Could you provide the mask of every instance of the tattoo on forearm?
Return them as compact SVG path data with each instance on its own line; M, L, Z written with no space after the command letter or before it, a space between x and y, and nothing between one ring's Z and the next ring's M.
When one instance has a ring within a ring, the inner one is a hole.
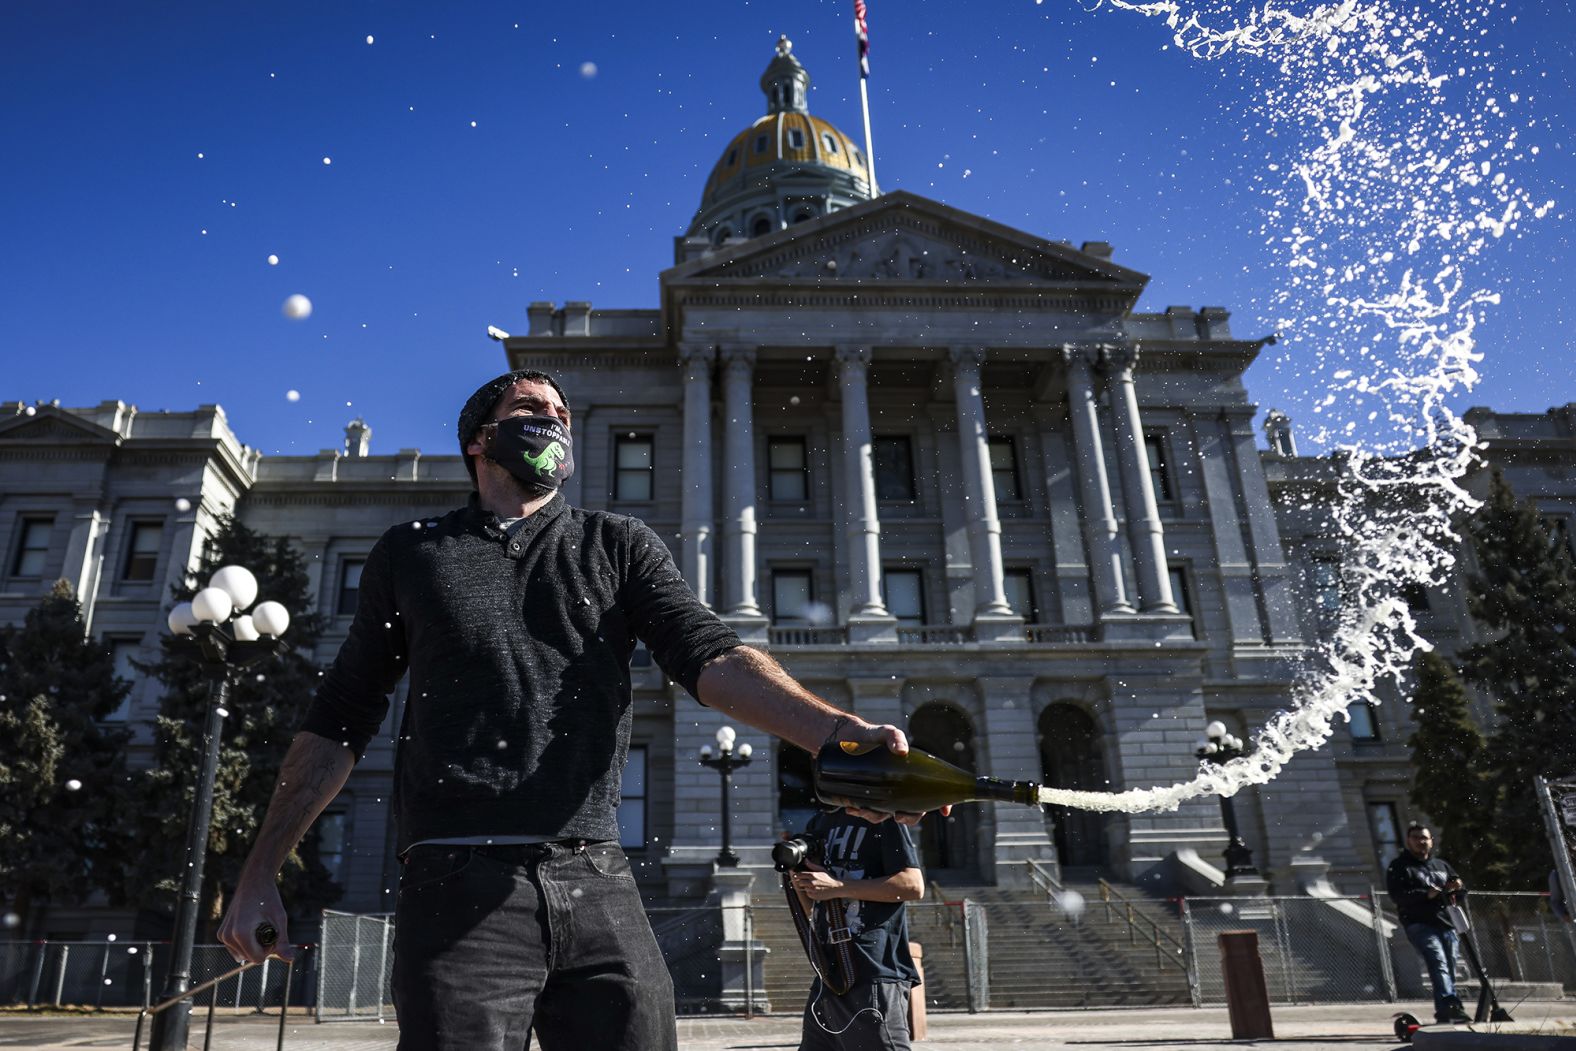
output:
M304 835L323 808L336 796L343 785L353 764L352 756L342 745L304 732L292 745L281 768L277 784L254 849L254 857L271 865L270 876L275 876L284 859Z

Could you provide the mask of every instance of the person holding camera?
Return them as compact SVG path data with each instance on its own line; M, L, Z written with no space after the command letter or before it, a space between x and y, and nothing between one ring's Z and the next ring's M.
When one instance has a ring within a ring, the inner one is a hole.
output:
M1447 862L1433 855L1433 837L1427 826L1412 824L1407 829L1405 850L1392 861L1387 872L1387 892L1396 906L1407 937L1424 961L1433 987L1436 1023L1469 1021L1454 984L1459 936L1446 910L1465 889L1463 882Z
M926 889L919 859L907 827L893 820L874 823L851 813L817 814L806 827L807 855L789 875L792 888L799 897L820 951L811 950L811 959L839 959L837 976L825 975L818 963L805 1012L800 1051L909 1051L908 996L920 978L910 953L905 902L921 899Z

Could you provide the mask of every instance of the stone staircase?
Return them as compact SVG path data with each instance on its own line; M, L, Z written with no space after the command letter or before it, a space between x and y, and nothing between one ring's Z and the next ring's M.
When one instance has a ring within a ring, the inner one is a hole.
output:
M1105 908L1097 883L1069 883L1065 889L1081 895L1085 906L1079 912L1068 912L1049 903L1043 890L952 884L939 888L951 902L967 898L982 906L987 917L990 991L989 1005L996 1009L1071 1008L1187 1004L1191 1002L1184 962L1174 945L1165 941L1159 954L1144 925L1131 934L1122 907ZM1149 901L1136 888L1120 887L1140 912L1180 939L1180 931L1162 903Z
M930 1010L968 1010L969 1000L962 899L976 902L986 914L991 1009L1020 1009L1186 1004L1191 1000L1182 961L1157 960L1152 940L1130 941L1123 910L1113 909L1109 920L1095 884L1068 885L1084 897L1086 906L1075 918L1049 904L1043 891L950 883L930 886L925 900L908 906L910 938L923 946L924 994ZM773 1012L796 1013L802 1009L813 976L781 893L766 891L753 896L754 937L770 949L763 968L766 993ZM1138 890L1122 888L1150 918L1175 933L1176 920L1160 903L1146 902Z

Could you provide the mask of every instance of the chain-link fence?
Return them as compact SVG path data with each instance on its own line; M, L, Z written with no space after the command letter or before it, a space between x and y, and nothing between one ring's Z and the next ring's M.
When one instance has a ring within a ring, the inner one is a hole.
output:
M1199 1005L1224 1004L1226 994L1217 935L1229 931L1255 930L1270 1002L1286 1004L1385 1001L1396 1000L1397 992L1391 965L1391 947L1396 925L1383 917L1368 897L1311 898L1307 897L1209 898L1186 898L1182 904L1183 929Z
M1515 983L1555 985L1566 995L1576 994L1576 925L1559 921L1548 907L1546 895L1534 892L1512 893L1475 893L1467 895L1466 906L1481 961L1491 978Z
M391 981L393 950L392 914L354 914L324 909L322 916L316 989L317 1019L322 1022L363 1019L385 1020L394 1016Z
M0 941L0 1003L33 1007L64 1007L99 1009L149 1006L164 989L171 952L166 942L94 941ZM261 966L217 985L215 1005L238 1012L278 1008L284 993L286 964L272 959ZM193 946L191 985L196 985L232 969L235 965L227 947L208 944ZM291 1002L302 1005L310 999L297 989Z
M985 890L964 900L911 902L907 909L910 939L921 947L925 980L920 992L932 1012L1225 1003L1218 935L1226 931L1255 930L1271 1002L1282 1004L1356 1002L1428 997L1428 982L1420 960L1393 915L1371 896L1161 899ZM752 905L723 908L715 904L648 908L653 930L672 977L679 1013L798 1013L814 977L785 904L758 893ZM130 1007L146 1005L161 993L170 954L165 942L0 942L0 1003L41 1007ZM1576 994L1576 926L1556 920L1542 894L1475 893L1467 904L1480 957L1505 1001ZM392 916L324 912L320 945L292 988L292 1004L316 1005L318 1019L394 1019L391 986L393 939ZM285 965L274 960L219 984L216 1008L239 1012L277 1008L284 989ZM223 946L202 944L194 949L192 982L198 984L234 966ZM1459 977L1470 982L1463 962Z
M1422 963L1396 919L1372 897L1186 898L1179 905L1198 1004L1223 1004L1224 989L1217 935L1225 931L1253 930L1259 935L1259 949L1271 1002L1291 1004L1428 998L1430 986ZM1515 996L1554 999L1576 992L1576 927L1559 921L1548 908L1546 896L1535 891L1469 894L1467 904L1473 940L1489 978L1497 983L1515 983ZM1475 982L1461 953L1457 975L1460 982Z

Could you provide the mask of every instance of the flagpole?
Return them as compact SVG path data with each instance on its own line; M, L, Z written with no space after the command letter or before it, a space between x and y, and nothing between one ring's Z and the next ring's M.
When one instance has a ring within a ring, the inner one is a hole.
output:
M862 75L860 79L860 89L864 128L865 154L868 180L872 197L879 196L875 174L874 157L871 142L871 126L868 99L867 79Z
M867 6L865 0L854 0L854 23L858 48L861 102L864 128L865 154L869 192L872 198L879 195L875 174L867 84L869 73L869 38L867 16Z

